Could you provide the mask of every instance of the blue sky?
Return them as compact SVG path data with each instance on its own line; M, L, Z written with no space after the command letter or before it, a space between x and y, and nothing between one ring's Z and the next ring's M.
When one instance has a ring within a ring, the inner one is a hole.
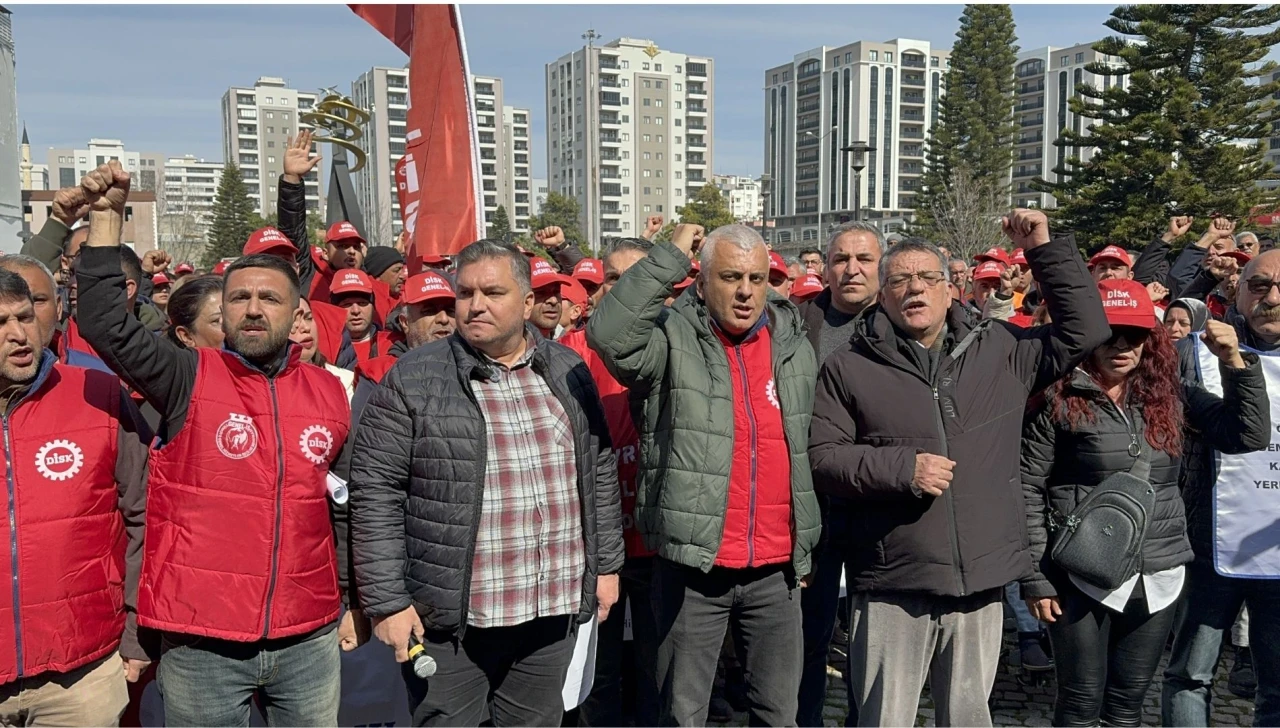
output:
M332 86L349 91L351 81L373 65L404 66L408 59L345 6L131 6L117 5L39 6L11 5L17 53L19 119L28 125L35 162L44 162L46 147L82 146L90 137L120 138L129 149L177 156L188 153L221 162L220 98L229 86L252 84L259 76L279 76L303 91ZM583 44L582 33L593 27L607 42L621 36L651 39L663 48L715 58L715 173L760 174L763 151L762 70L788 61L795 54L817 46L908 36L950 48L958 27L961 5L493 5L465 6L463 16L473 73L503 77L508 104L533 109L534 174L545 177L544 64ZM1095 40L1109 33L1103 25L1113 5L1015 5L1020 47L1065 46Z

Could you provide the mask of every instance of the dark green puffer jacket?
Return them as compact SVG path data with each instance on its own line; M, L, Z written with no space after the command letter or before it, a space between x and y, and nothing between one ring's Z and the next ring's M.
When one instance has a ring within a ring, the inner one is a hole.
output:
M668 309L663 303L689 271L689 259L671 243L658 243L647 258L631 267L598 305L587 326L588 341L620 383L629 387L642 442L635 518L646 545L668 560L709 572L721 545L728 499L734 432L731 372L725 348L712 330L708 311L692 286ZM806 337L797 307L771 294L766 308L772 340L773 369L790 457L792 504L793 566L798 577L811 571L810 555L821 534L821 521L806 448L816 381L816 357Z

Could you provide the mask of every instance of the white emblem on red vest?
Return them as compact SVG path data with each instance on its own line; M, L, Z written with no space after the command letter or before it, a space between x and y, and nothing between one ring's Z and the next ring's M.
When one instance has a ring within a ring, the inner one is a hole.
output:
M251 456L257 449L259 436L250 416L231 413L228 419L219 426L215 438L215 442L220 452L225 456L231 459L238 460Z
M775 380L771 379L767 384L766 389L766 395L768 400L776 409L780 409L780 405L777 394L777 390Z
M312 462L318 465L325 465L333 448L333 437L331 432L328 428L318 425L307 427L303 432L300 439L300 445L303 455Z
M81 448L72 441L60 439L48 442L40 448L36 455L35 462L38 472L46 478L55 481L63 481L74 477L83 466L84 458Z

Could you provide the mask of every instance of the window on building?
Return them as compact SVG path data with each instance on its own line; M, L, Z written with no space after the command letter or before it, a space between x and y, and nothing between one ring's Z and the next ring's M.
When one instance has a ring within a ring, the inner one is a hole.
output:
M656 136L656 142L659 143L663 143L664 141L664 136L660 134Z
M682 179L682 177L683 173L680 171L676 171L675 170L674 175L676 179Z
M935 68L939 66L939 61L940 61L939 57L933 56L935 57L931 57L930 65Z
M281 105L289 105L289 98L285 97L281 99Z
M643 190L643 194L646 195L651 195L651 188L649 187L644 187Z
M648 169L644 169L642 172L642 177L647 178L651 177L652 176L652 172Z
M1064 67L1069 65L1069 56L1063 55L1060 59L1060 67Z
M623 60L619 62L622 69L629 69L629 61L627 60Z
M621 154L621 159L625 160L630 159L630 152L626 150L624 150Z
M893 63L893 52L885 52L884 57L885 55L885 63Z
M660 99L656 99L655 102L656 107L660 108L664 107L664 100Z
M651 135L649 134L644 134L642 137L642 141L646 143L650 142L651 140Z
M621 141L625 142L630 141L630 136L629 132L623 132L620 136Z
M664 117L660 116L656 117L656 124L659 125L663 125L664 121Z
M652 84L650 80L649 79L645 79L644 81L643 79L643 87L646 88L652 88Z
M663 187L659 187L657 188L656 189L656 195L660 196L665 194L665 190Z
M774 73L772 77L772 83L776 85L777 84L779 83L779 79L778 74Z
M643 124L647 125L652 123L651 121L652 117L648 116L644 116L642 120Z
M649 71L651 66L651 64L647 62L643 62L642 65L642 70L645 71Z
M661 152L657 152L656 155L656 159L659 160L663 160L665 155Z
M266 116L269 120L274 118L273 112L269 111L267 113L266 111Z
M642 99L642 105L646 107L652 106L651 105L651 99L649 98L646 98Z
M682 120L678 118L675 118L673 124L678 127L682 126Z
M623 96L621 100L622 100L622 105L629 105L629 97L625 96Z
M630 83L628 82L631 80L625 78L621 80L621 86L624 87L629 87Z
M265 102L267 105L271 105L274 103L273 98L274 97L265 97Z
M659 169L655 171L655 175L654 176L658 178L662 178L664 175L664 170L660 169Z
M642 153L642 159L647 160L651 158L651 153L646 151Z
M869 60L873 62L878 61L878 52L872 49L869 53Z
M658 63L660 64L655 64L655 71L659 72L663 71L662 64Z
M683 137L679 136L676 136L674 140L676 145L681 145L682 143Z
M674 155L674 161L678 162L682 161L682 155L678 153Z
M1078 52L1075 56L1075 62L1078 64L1084 62L1084 52Z
M844 62L847 64L852 62L852 56L851 52L847 52L845 53Z
M267 158L268 164L275 164L275 160L276 161L274 156L268 156Z
M651 206L652 205L643 205L642 211L646 213L648 213L652 211Z

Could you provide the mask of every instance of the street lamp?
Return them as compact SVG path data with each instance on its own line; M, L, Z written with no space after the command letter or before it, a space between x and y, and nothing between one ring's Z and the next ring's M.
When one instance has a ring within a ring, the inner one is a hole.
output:
M851 156L850 160L854 175L854 221L861 221L861 196L860 175L866 164L866 154L877 150L865 141L855 141L840 150Z
M769 215L769 199L771 192L770 186L771 178L768 173L763 173L760 178L761 190L761 196L763 205L762 220L762 236L767 243L770 242L770 236L767 224Z

